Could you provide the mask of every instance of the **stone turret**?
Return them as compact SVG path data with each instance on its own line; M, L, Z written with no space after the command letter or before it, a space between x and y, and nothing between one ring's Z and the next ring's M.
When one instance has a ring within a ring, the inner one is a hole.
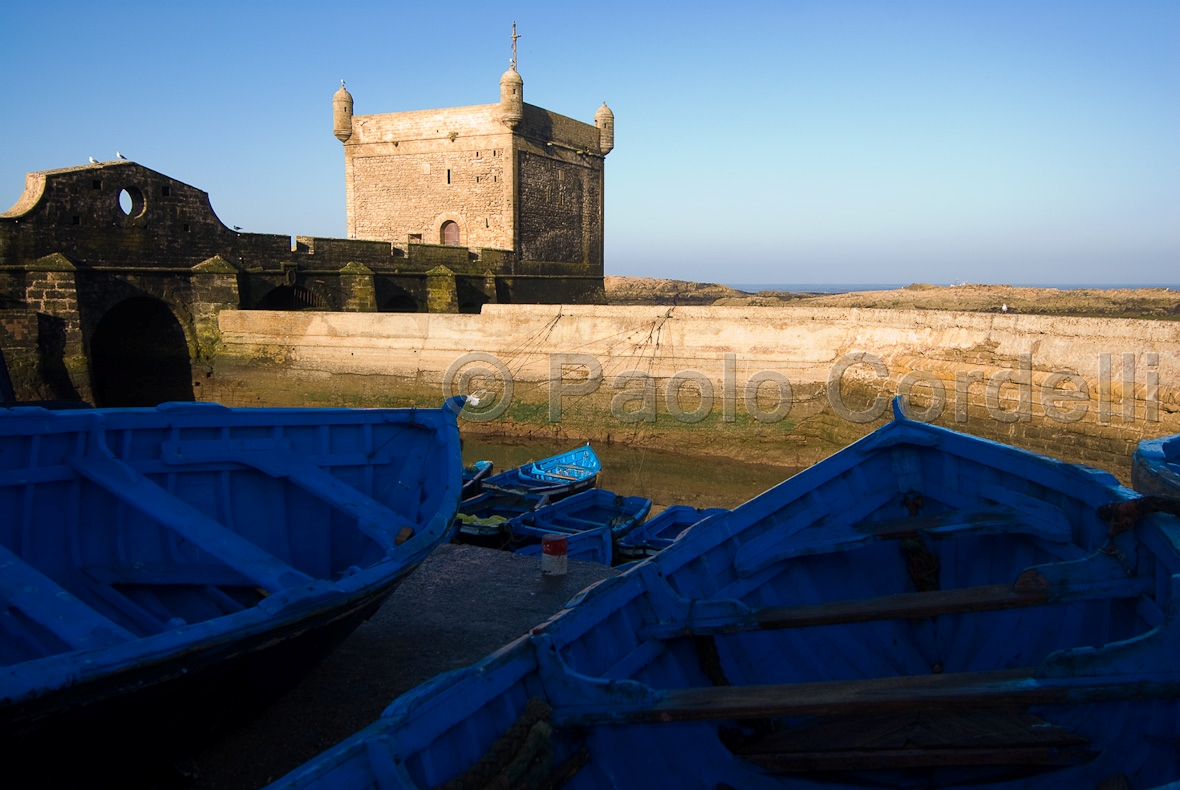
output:
M344 144L352 135L353 98L346 88L342 79L341 86L333 97L333 107L334 135Z
M601 154L607 155L614 147L614 117L613 113L605 103L598 109L594 116L595 126L599 129L600 145Z
M502 122L511 129L515 130L523 118L523 81L514 65L504 73L500 80L501 97L500 102Z

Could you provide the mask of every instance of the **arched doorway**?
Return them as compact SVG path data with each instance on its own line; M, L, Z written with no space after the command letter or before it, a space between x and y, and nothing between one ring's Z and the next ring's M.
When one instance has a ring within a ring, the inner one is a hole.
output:
M183 329L167 304L157 299L146 297L133 297L117 304L105 314L96 327L90 344L92 375L96 404L101 407L124 406L153 406L166 401L193 401L193 395L189 351Z
M416 298L408 290L396 285L390 285L386 288L381 288L383 300L378 308L382 312L420 312L421 308Z
M472 282L469 278L456 277L456 285L458 308L460 313L480 313L483 305L490 301L482 289ZM477 282L482 283L484 279L480 278Z
M460 244L460 234L458 225L455 221L447 220L441 227L440 233L441 239L441 244L456 246Z
M309 289L299 286L284 285L275 288L270 291L255 305L255 309L264 310L294 310L327 309L324 301L319 295Z

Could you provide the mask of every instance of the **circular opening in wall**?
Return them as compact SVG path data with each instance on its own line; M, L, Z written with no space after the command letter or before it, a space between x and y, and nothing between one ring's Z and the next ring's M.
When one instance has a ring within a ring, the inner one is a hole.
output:
M124 214L130 217L137 217L143 214L145 207L145 203L143 193L135 187L126 187L119 192L119 207Z

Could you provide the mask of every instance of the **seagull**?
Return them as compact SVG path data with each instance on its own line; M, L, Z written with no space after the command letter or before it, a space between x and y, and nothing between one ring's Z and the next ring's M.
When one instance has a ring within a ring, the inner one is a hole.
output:
M92 157L88 157L90 163L93 164L100 164L98 160L97 160L91 156Z
M127 161L128 159L127 157L123 155L118 151L116 151L116 155L119 160L122 160Z
M1008 306L1005 302L1002 306L1002 312L1006 313L1010 310Z
M240 231L242 228L239 226L234 225L232 227L234 231Z

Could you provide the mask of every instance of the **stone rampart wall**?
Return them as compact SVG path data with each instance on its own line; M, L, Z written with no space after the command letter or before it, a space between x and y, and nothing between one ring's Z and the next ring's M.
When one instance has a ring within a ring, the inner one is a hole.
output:
M202 396L231 403L371 405L438 401L445 372L453 366L455 378L497 360L513 381L512 403L494 420L468 422L468 430L563 434L798 464L813 462L887 420L886 397L908 391L913 412L944 425L1060 457L1105 468L1125 479L1128 456L1139 439L1180 432L1180 324L1170 322L942 312L789 307L763 308L485 305L480 315L221 312L221 348ZM502 383L476 375L473 385L487 389L493 403L501 399Z

